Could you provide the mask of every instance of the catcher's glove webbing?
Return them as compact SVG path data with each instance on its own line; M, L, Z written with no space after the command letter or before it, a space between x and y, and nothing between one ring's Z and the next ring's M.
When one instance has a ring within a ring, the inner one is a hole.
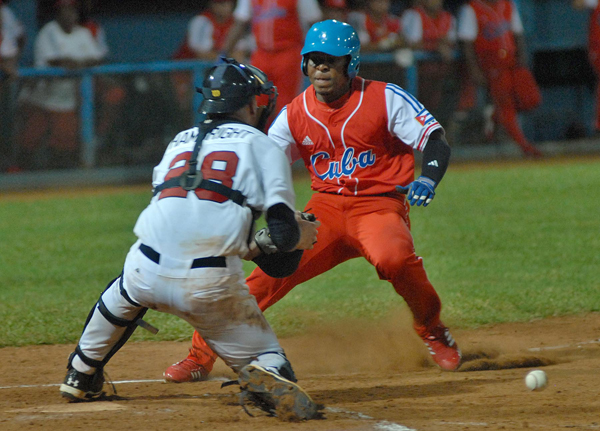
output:
M255 236L255 241L263 253L253 259L253 262L257 264L268 276L275 278L284 278L293 274L296 270L302 257L304 250L296 250L289 252L279 252L269 236L268 227L258 231ZM302 212L301 217L305 220L312 222L316 221L314 214L306 212ZM265 248L270 251L265 252Z
M300 214L302 219L310 222L314 222L316 221L316 217L314 214L307 212L301 212Z

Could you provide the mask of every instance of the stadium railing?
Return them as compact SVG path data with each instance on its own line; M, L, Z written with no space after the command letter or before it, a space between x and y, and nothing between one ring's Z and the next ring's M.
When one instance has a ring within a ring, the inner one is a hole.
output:
M19 78L34 78L80 76L80 105L79 109L80 121L80 131L82 146L82 162L85 167L93 167L96 163L96 149L94 135L95 126L94 77L98 75L105 75L191 71L194 75L194 83L196 87L200 86L203 74L214 63L203 61L164 61L160 62L109 64L73 71L55 67L41 68L35 68L31 67L19 69ZM418 78L416 62L435 59L436 56L426 52L416 51L414 55L415 62L410 66L405 68L405 90L417 96ZM393 53L366 53L361 55L361 63L374 63L391 64L395 62ZM199 104L201 96L197 94L194 106Z
M26 80L34 80L55 77L79 77L79 108L81 149L80 154L80 165L83 170L73 169L69 170L72 176L76 171L88 171L86 180L101 182L109 182L105 175L114 177L113 183L118 183L120 178L130 177L133 172L142 167L128 166L104 168L98 163L99 142L96 135L96 114L97 104L95 88L95 78L104 75L108 76L121 75L148 75L160 73L191 72L193 76L193 85L199 88L206 69L212 66L213 62L189 60L191 61L162 61L142 63L129 63L107 64L73 71L62 68L49 67L45 68L23 67L19 69L19 77L14 83L12 101L16 107L20 84ZM34 187L40 183L40 174L44 175L44 181L51 183L60 183L61 175L57 172L48 171L44 174L41 172L18 171L11 173L0 173L0 189L8 189L18 188L20 184ZM436 60L437 56L424 52L414 51L414 64L403 68L404 89L417 96L418 81L417 66L420 61ZM394 53L362 53L361 64L395 64ZM191 110L195 112L201 101L201 94L195 93ZM90 169L105 169L106 175L101 174L97 176L91 175ZM19 146L18 137L13 136L12 145ZM200 114L195 113L196 120L200 120Z

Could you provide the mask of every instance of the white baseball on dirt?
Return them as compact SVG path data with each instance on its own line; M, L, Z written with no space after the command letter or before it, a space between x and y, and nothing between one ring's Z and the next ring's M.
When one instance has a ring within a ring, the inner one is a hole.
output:
M533 370L526 375L525 379L525 383L528 388L533 391L540 390L544 389L547 385L548 380L546 373L542 370Z

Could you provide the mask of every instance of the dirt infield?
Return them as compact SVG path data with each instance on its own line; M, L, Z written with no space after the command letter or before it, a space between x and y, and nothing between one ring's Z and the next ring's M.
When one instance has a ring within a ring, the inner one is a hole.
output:
M234 376L221 362L217 364L211 381L188 384L166 384L160 380L165 367L186 355L188 342L129 343L113 359L106 369L118 392L110 401L69 404L59 396L58 385L64 376L65 361L73 346L61 345L0 349L0 429L4 431L23 430L157 430L367 430L387 431L416 430L428 431L537 429L542 430L600 430L600 313L584 316L555 318L526 323L508 324L475 330L453 331L468 359L457 373L442 372L431 365L422 344L410 330L405 318L391 319L383 325L372 326L359 322L348 322L326 332L316 331L303 337L283 339L282 343L293 363L301 383L316 401L325 404L325 419L300 423L284 423L273 417L249 417L237 403L237 386L221 387L221 383ZM544 368L549 378L549 386L541 392L528 391L523 378L531 368Z

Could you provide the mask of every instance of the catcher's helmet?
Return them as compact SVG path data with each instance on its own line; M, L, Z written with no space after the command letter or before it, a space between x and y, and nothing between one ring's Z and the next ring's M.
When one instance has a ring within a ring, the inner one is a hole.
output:
M307 54L314 52L322 52L326 54L338 57L345 56L350 56L347 73L350 78L354 78L358 73L360 61L360 41L356 32L352 26L346 23L335 20L326 20L314 24L309 30L305 39L305 43L301 53L303 57L301 67L304 74L307 75Z
M277 97L277 89L262 71L254 66L242 64L231 58L222 58L221 63L210 68L206 74L201 89L197 89L202 93L204 99L200 106L199 111L204 114L233 113L250 102L252 97L264 94L269 96L269 107L273 108Z

